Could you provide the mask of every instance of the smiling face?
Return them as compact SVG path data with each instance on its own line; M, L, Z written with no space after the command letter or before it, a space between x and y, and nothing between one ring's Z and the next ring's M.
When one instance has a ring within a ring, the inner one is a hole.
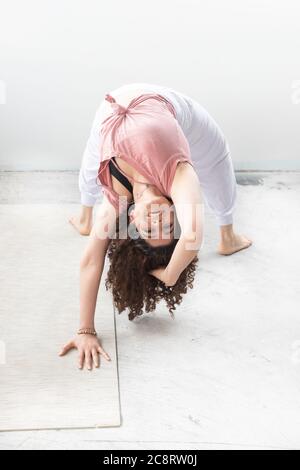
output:
M133 222L140 235L147 243L153 247L167 245L172 241L174 237L175 219L174 206L171 200L163 196L156 196L147 201L140 201L135 203L129 215L130 222Z

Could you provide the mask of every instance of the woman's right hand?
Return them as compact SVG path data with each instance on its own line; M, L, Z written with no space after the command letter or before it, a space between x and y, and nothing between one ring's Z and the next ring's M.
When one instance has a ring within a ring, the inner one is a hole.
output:
M79 354L78 359L78 366L81 370L85 363L87 369L91 370L93 363L95 367L99 367L100 363L99 355L103 355L106 359L106 360L111 361L111 359L107 353L103 349L97 336L89 334L78 334L73 338L69 342L65 344L59 354L59 356L63 356L70 350L74 348L78 350Z

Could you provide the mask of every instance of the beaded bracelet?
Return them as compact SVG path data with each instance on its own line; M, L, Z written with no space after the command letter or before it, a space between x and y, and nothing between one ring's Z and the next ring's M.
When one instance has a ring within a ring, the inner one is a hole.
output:
M82 328L78 330L77 333L77 334L81 335L79 334L91 334L96 336L97 334L97 332L92 328Z

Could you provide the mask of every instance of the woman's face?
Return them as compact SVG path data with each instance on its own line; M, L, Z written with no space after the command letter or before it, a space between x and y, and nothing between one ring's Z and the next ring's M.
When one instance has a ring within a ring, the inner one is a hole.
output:
M141 237L145 239L151 246L158 246L167 245L174 239L174 225L175 221L174 206L172 202L167 198L163 196L152 196L150 199L136 202L130 212L129 216L131 222L133 222Z

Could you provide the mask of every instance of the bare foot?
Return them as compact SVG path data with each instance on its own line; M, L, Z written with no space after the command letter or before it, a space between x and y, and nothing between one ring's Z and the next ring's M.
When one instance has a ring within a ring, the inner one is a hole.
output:
M82 221L80 216L74 216L70 218L69 221L80 234L86 236L90 234L92 227L92 222L93 221L89 220Z
M230 255L234 253L243 249L245 249L252 245L252 240L249 239L242 235L238 235L233 233L231 235L226 237L222 237L221 241L218 248L218 253L222 255Z

